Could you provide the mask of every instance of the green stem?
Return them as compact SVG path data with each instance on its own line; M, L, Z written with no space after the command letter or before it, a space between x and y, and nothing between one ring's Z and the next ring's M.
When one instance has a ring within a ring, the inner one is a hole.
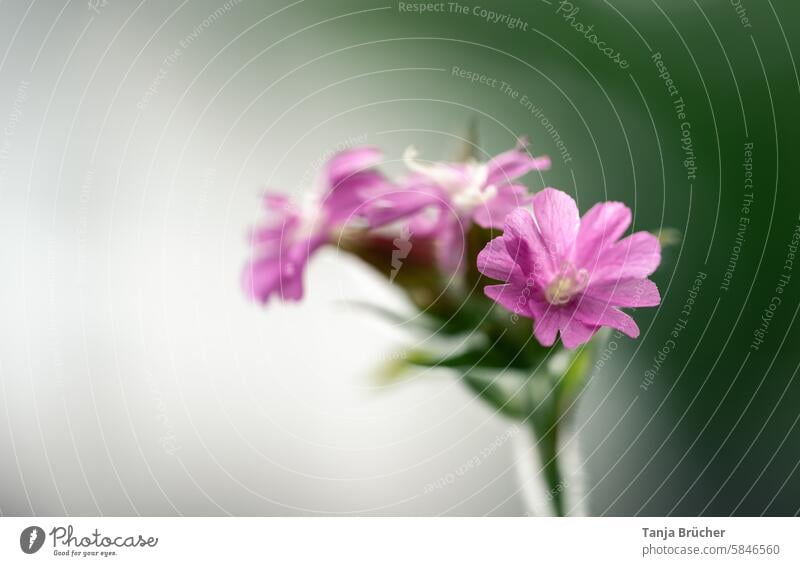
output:
M549 427L533 425L533 430L536 440L547 488L547 497L551 501L554 514L560 517L565 515L564 493L565 489L558 460L558 430L556 424L551 422Z

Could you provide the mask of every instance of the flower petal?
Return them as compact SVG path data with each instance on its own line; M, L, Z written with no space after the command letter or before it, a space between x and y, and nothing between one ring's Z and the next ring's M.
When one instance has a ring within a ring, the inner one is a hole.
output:
M529 211L523 208L517 208L506 217L503 238L508 254L520 267L523 274L527 277L533 277L535 282L541 286L546 286L555 271L541 236Z
M579 300L574 311L574 317L578 320L588 325L596 327L607 326L618 330L633 338L639 337L639 328L631 317L606 302L597 300L584 294Z
M591 270L591 281L597 283L632 278L645 278L652 274L659 265L661 257L661 248L657 237L647 232L637 232L606 249L599 255L595 266Z
M598 327L586 324L574 316L568 318L565 313L561 313L561 324L560 333L561 339L565 347L571 349L588 342L597 331Z
M242 275L242 287L246 295L252 299L262 303L266 303L271 295L276 292L279 286L280 272L280 264L277 259L271 258L261 258L251 261L245 268Z
M631 210L621 202L603 202L594 206L581 218L579 230L576 241L574 262L576 266L583 267L591 270L603 250L616 243L631 223Z
M504 221L507 215L516 208L525 206L531 202L533 197L527 193L527 188L521 185L504 185L497 190L497 195L482 206L478 207L473 214L473 218L478 225L484 228L493 228L502 229Z
M530 298L531 289L524 286L518 282L514 282L505 284L488 286L484 288L485 295L512 313L528 317L528 302Z
M477 260L477 269L484 275L492 279L503 281L510 281L512 278L512 274L516 274L517 278L523 278L522 272L516 262L509 254L505 244L504 238L501 236L490 241L478 255Z
M541 345L546 346L551 346L554 344L559 327L559 323L561 315L559 309L553 308L548 308L540 316L536 317L534 325L534 335Z
M427 207L442 206L447 203L441 190L429 184L416 184L411 186L399 187L386 187L373 197L365 201L361 209L361 213L367 220L371 228L384 226L398 220L410 217L420 212Z
M567 193L551 188L546 188L535 195L533 202L533 211L544 243L554 263L554 268L562 260L570 260L580 225L580 220L576 203Z
M658 305L661 299L657 286L650 279L626 279L624 280L607 280L601 283L591 284L585 289L584 294L613 306L624 307L645 307Z
M322 205L325 212L326 221L330 224L338 224L350 220L352 216L360 215L362 204L375 193L381 191L389 182L384 175L373 167L383 159L380 151L374 148L365 147L344 151L332 157L326 166L326 187L327 191L324 195Z
M468 187L472 187L477 190L485 186L488 173L488 166L477 162L457 163L424 161L418 160L418 150L413 146L409 146L405 151L403 157L404 163L409 170L415 173L417 177L426 179L451 194L464 190Z
M317 235L271 253L257 258L247 265L243 273L242 284L246 294L255 300L265 304L273 294L279 295L282 300L300 300L303 295L303 275L310 255L326 242L327 238L322 235Z
M372 147L359 147L343 151L333 156L328 162L326 166L326 171L328 186L332 188L336 188L342 183L355 174L372 168L381 162L383 157L379 149Z
M443 210L439 227L437 229L438 234L437 249L437 256L439 264L448 275L459 272L465 260L466 251L465 230L465 221L447 210Z
M497 155L488 162L488 176L486 182L487 185L493 185L506 184L533 170L545 170L550 168L550 161L549 157L533 157L524 149L523 145Z

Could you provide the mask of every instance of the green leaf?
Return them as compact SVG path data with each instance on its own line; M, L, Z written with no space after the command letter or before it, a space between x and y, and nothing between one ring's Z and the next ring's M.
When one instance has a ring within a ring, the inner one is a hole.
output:
M512 376L496 375L491 377L483 376L473 373L467 373L463 375L462 381L477 395L498 411L516 420L522 420L526 418L531 409L530 403L526 393L524 378L516 378Z

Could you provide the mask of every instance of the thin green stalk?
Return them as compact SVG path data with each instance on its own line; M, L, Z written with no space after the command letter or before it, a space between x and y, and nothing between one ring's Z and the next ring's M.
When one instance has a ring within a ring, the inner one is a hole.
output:
M537 441L537 445L547 489L547 498L551 503L555 516L565 516L564 485L557 454L558 454L558 429L554 422L549 428L533 424L533 431Z

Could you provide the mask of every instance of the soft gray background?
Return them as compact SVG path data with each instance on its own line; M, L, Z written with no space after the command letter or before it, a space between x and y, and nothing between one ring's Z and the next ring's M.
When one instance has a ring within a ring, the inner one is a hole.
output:
M768 343L741 368L751 335L770 296L797 218L798 196L788 183L795 163L798 86L790 50L797 51L797 11L793 1L744 1L754 28L743 27L729 1L582 1L580 17L632 61L626 72L606 60L543 1L492 2L494 9L524 18L531 28L513 32L471 16L398 14L396 3L376 1L119 1L97 2L1 0L0 5L0 322L0 514L179 514L521 514L511 441L505 441L476 467L443 489L424 490L503 438L510 424L492 415L445 371L382 388L374 381L375 368L413 340L402 330L341 304L362 298L403 310L404 304L376 275L330 249L313 259L304 304L263 309L244 300L237 281L248 252L244 234L259 217L259 194L266 185L301 194L313 181L319 161L334 148L358 142L384 147L391 172L404 147L413 141L428 158L444 158L469 117L480 116L483 148L492 154L512 146L517 135L530 135L533 151L555 157L545 181L575 194L582 209L603 198L623 199L636 209L636 229L675 226L686 235L683 247L669 251L656 279L666 298L661 309L637 314L644 337L623 343L605 370L595 375L580 417L594 514L796 513L799 503L795 332L784 346L798 299L794 288L772 324ZM741 147L745 138L757 142L759 193L752 226L730 294L717 291L736 233L741 190ZM675 118L644 43L662 52L689 105L701 174L691 189L686 182ZM642 373L668 335L698 270L709 272L709 283L689 327L652 388L641 394ZM564 164L543 124L505 94L450 76L454 64L508 81L543 107L574 157Z

